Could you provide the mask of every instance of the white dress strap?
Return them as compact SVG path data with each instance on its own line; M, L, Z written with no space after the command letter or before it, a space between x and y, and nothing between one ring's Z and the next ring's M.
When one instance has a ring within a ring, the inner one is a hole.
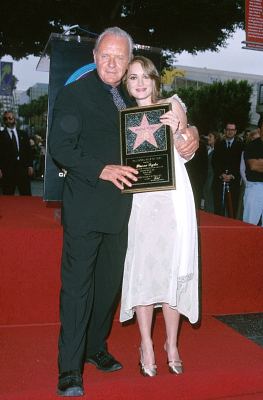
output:
M177 100L180 104L184 110L186 112L187 112L187 108L185 104L177 94L175 94L169 98L171 99L169 100Z

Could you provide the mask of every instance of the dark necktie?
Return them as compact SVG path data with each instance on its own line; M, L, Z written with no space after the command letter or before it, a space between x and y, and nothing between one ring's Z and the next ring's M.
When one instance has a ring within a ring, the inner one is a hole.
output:
M110 91L112 95L113 100L118 110L121 110L126 108L126 105L117 88L116 87L112 87L110 90Z
M227 143L227 148L230 149L231 147L231 142L229 140Z
M13 147L15 152L16 158L18 155L18 149L17 142L14 131L12 130L11 129L12 138L11 136Z

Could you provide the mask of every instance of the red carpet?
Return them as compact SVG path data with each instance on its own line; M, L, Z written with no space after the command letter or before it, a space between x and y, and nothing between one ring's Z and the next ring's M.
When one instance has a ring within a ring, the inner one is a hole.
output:
M57 216L59 210L52 203L49 207L38 197L31 198L14 196L0 196L0 257L1 261L0 304L8 304L8 310L0 314L0 325L10 324L45 323L51 323L58 322L58 294L60 283L60 261L62 238L62 231ZM200 212L200 224L202 296L202 313L208 315L258 312L262 311L263 299L263 292L262 288L263 276L262 262L263 258L263 229L252 225L202 212ZM32 308L32 299L37 306Z
M200 228L201 250L202 274L202 299L203 313L210 314L228 314L258 312L262 311L263 303L263 292L262 288L263 276L263 229L259 227L228 218L221 217L200 211Z
M91 365L86 365L84 376L86 398L92 400L120 400L138 400L149 399L153 400L170 399L190 400L227 399L250 399L245 395L262 396L257 398L263 399L263 350L257 345L244 338L231 329L211 317L204 317L200 329L193 328L187 323L183 323L180 338L180 346L181 356L184 362L185 372L182 376L173 376L167 371L165 355L162 349L164 338L163 319L159 315L156 322L154 337L158 370L158 376L152 379L148 379L141 376L138 371L138 331L135 324L123 327L115 321L109 344L110 350L124 363L124 369L118 372L106 374L98 371ZM58 325L54 325L42 326L28 326L12 328L5 327L0 330L1 340L1 386L0 399L10 399L43 400L56 399L55 390L57 373L56 364L56 354Z
M263 400L263 349L216 320L211 315L262 311L263 297L262 285L263 271L262 266L263 246L259 245L263 238L263 229L258 227L200 212L200 228L202 263L202 325L198 329L183 321L179 345L186 372L181 376L173 376L167 372L165 356L163 351L164 329L162 317L158 315L155 330L155 345L158 367L158 376L153 379L143 378L138 372L138 330L134 323L123 328L117 320L117 314L109 341L110 349L124 364L123 370L110 374L103 374L87 364L84 375L86 398L92 400L142 400L146 399L157 400L208 400L212 399L237 400ZM21 400L48 400L57 398L55 391L57 372L56 362L57 352L59 272L62 232L56 216L56 205L47 207L40 198L2 197L0 199L0 248L1 268L0 291L0 360L1 364L0 383L0 399Z

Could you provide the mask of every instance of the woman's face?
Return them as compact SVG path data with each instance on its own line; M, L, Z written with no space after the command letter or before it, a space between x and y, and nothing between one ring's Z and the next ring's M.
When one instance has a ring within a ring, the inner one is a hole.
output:
M128 67L127 76L127 87L130 95L134 97L139 105L148 105L152 103L152 95L154 82L149 76L143 69L142 65L138 62L134 62Z
M208 143L208 145L213 147L215 143L215 136L211 133L209 133L207 137Z

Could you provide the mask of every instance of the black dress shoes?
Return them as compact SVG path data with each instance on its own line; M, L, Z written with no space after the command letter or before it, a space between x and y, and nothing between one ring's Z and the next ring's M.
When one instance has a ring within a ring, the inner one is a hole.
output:
M122 366L107 350L101 350L94 355L86 358L86 362L94 365L98 368L97 369L101 370L105 372L111 372L119 370L123 367Z
M83 383L82 376L78 370L71 370L73 371L68 371L63 373L59 375L59 380L58 384L57 393L60 396L68 397L73 396L71 397L83 396L84 394Z

